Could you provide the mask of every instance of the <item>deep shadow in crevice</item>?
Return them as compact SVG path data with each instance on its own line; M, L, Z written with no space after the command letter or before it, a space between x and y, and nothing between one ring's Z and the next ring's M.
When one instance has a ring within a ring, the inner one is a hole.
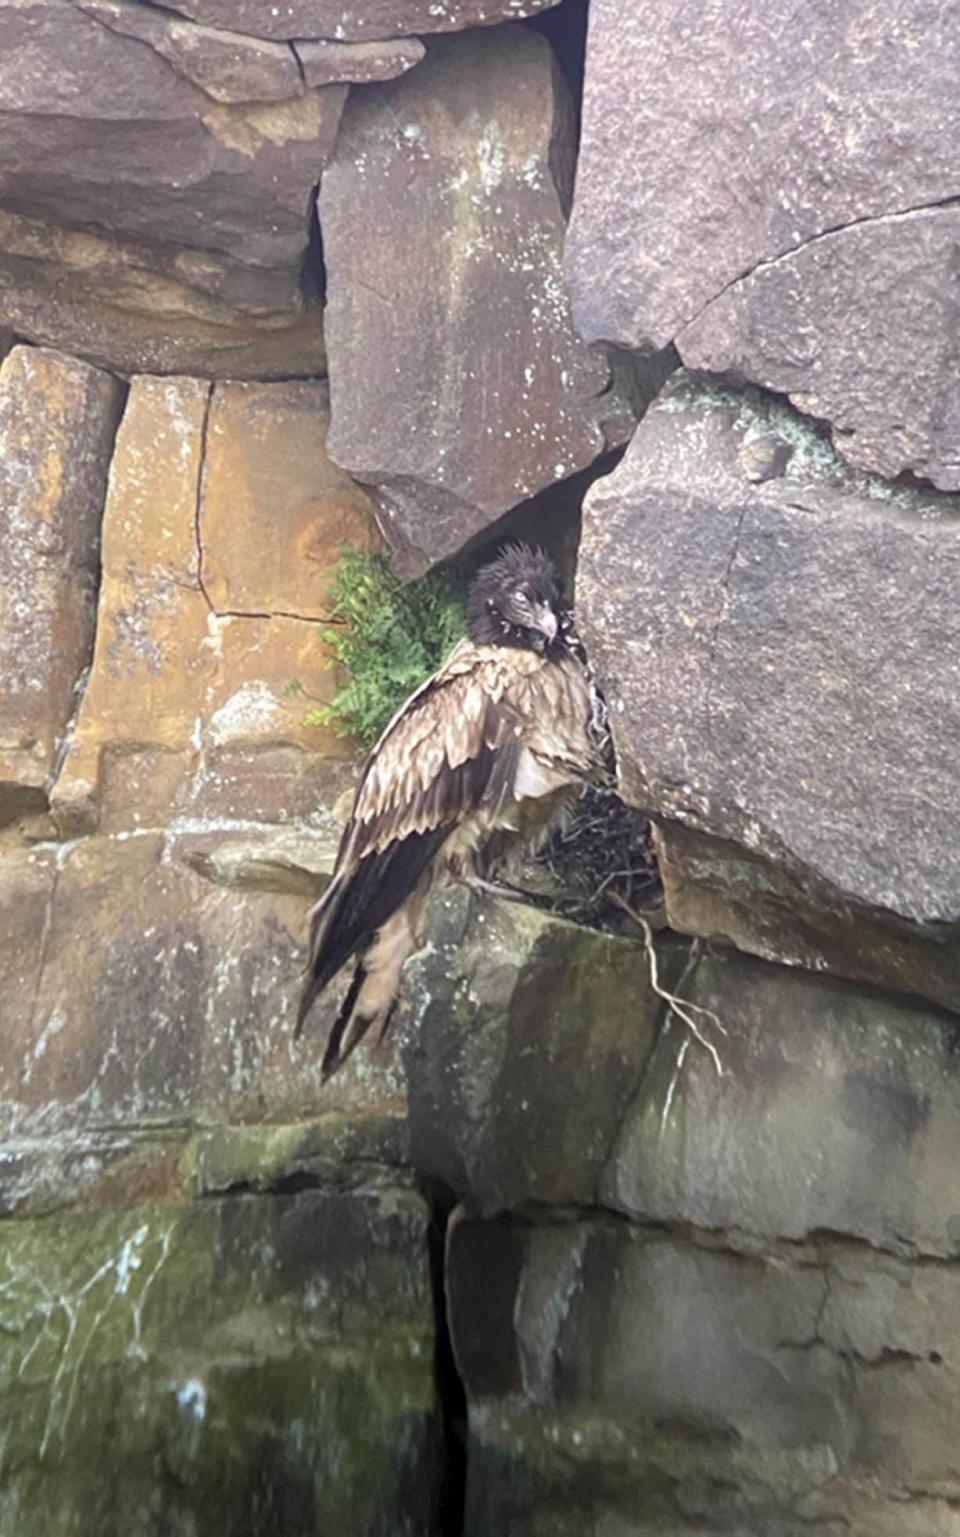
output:
M561 69L571 93L576 121L578 142L584 79L588 13L588 0L562 0L561 4L526 20L523 24L547 38L556 54Z
M442 1183L430 1180L422 1183L421 1188L429 1207L427 1246L434 1315L434 1380L441 1444L441 1464L437 1487L434 1529L438 1537L463 1537L467 1474L467 1405L464 1385L457 1368L449 1325L446 1285L446 1242L449 1220L456 1203L454 1194Z
M482 530L465 546L451 565L468 575L494 557L505 543L522 541L545 549L557 567L566 601L572 602L584 495L595 480L612 472L622 457L624 449L619 447L604 453L584 469L549 486L518 504Z
M318 208L319 182L311 190L307 211L307 245L303 255L300 274L300 288L304 302L308 307L321 306L325 303L327 291L327 278Z

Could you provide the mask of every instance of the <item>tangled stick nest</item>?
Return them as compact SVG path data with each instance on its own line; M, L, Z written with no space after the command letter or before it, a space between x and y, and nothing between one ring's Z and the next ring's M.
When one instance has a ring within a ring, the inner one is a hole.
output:
M655 915L661 900L662 890L647 817L624 803L613 788L587 788L564 826L555 830L522 877L522 886L538 899L538 904L568 919L592 927L621 932L630 927L623 905Z

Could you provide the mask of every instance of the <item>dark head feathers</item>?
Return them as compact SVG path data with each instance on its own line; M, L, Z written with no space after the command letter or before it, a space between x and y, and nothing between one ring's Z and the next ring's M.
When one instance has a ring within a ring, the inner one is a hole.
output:
M494 560L479 571L470 588L467 606L467 630L475 644L500 645L547 650L557 638L559 623L559 594L555 568L544 551L520 543L506 546Z

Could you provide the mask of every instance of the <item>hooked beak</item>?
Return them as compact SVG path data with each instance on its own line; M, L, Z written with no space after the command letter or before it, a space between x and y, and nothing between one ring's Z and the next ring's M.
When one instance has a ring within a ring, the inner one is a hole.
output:
M552 642L556 637L558 629L558 623L556 615L548 604L542 604L537 607L534 613L534 627L543 634L548 644Z

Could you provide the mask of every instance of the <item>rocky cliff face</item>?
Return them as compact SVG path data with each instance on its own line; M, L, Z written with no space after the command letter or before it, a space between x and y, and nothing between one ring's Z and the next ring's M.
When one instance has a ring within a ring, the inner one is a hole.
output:
M920 3L619 5L583 4L212 0L0 0L0 1377L9 1414L0 1445L0 1535L301 1537L333 1529L384 1537L704 1537L959 1537L960 847L953 825L960 737L960 382L956 377L957 17ZM654 817L667 925L657 936L660 981L699 1008L706 1046L655 989L644 942L457 891L437 903L392 1036L321 1085L319 1035L292 1040L307 908L330 871L355 744L306 721L292 678L324 702L338 683L321 639L341 547L388 548L405 576L520 532L572 555L582 509L577 612L610 704L623 797Z

